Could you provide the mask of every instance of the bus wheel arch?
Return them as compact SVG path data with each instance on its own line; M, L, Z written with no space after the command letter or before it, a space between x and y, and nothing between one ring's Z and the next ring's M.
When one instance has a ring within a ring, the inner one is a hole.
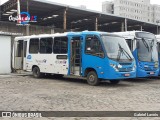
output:
M36 78L41 78L42 77L42 73L40 71L39 67L35 65L34 64L32 68L33 76Z
M95 86L99 84L100 83L100 79L98 77L96 70L92 68L87 68L85 71L85 77L87 77L87 81L89 85Z

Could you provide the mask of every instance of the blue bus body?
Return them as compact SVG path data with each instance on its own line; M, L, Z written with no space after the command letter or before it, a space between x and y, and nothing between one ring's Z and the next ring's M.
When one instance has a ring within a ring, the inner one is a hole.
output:
M81 65L80 76L86 77L88 72L92 70L95 71L99 79L108 80L112 81L117 80L131 78L135 78L136 76L136 64L134 58L132 60L120 61L113 59L108 58L107 53L107 52L105 49L105 47L101 37L102 35L114 37L116 38L117 36L111 34L100 32L89 32L85 31L81 33L70 33L68 34L69 38L69 46L67 47L71 48L70 43L75 41L71 38L80 36L81 40L80 38L81 46L80 45L81 56ZM86 50L86 40L87 36L96 36L97 38L100 42L102 46L102 48L104 52L104 56L101 57L101 56L91 54L87 54L85 50ZM69 49L68 55L70 58L68 59L71 59L71 55L72 56L70 52L71 50ZM68 72L68 75L72 75L71 72L71 67ZM129 48L126 42L128 50ZM127 51L130 52L130 51L131 50ZM71 66L70 64L69 66Z
M160 68L160 35L156 35L158 48L158 55L159 67ZM159 76L160 74L160 70L159 71Z
M145 77L158 76L159 72L159 66L160 68L158 61L158 55L157 46L156 42L157 42L154 34L148 32L136 31L129 31L125 32L119 32L114 34L117 34L124 37L126 40L129 46L136 61L137 69L136 76L139 77Z

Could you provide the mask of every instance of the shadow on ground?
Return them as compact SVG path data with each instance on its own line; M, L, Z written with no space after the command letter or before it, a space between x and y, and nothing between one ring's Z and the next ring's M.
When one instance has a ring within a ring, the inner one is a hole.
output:
M61 77L47 76L42 77L44 78L40 78L40 80L55 80L62 81L67 83L76 84L82 84L86 86L90 86L89 85L86 80L87 79L82 78L72 77ZM103 81L105 80L101 81L99 85L95 87L128 87L133 86L133 85L120 81L119 83L114 85L115 84L112 84L108 81ZM33 78L33 76L29 76L29 77ZM35 77L34 79L36 79Z
M139 83L143 83L152 82L156 80L160 80L160 77L150 77L146 78L139 78L127 79L123 81L130 82Z

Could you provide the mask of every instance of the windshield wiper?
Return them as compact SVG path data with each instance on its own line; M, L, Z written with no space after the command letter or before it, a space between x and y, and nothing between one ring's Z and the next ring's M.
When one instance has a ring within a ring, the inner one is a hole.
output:
M126 57L130 60L132 60L132 58L127 51L123 48L122 47L118 42L119 50L121 52L118 52L117 60L120 60L120 58L122 54L123 53L124 53Z
M144 38L142 38L142 41L145 47L146 47L148 51L149 53L149 49L150 49L148 44Z

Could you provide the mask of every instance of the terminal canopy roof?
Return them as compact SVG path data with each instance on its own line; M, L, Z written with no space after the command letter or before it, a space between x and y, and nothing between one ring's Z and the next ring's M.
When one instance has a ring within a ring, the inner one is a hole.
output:
M99 31L116 32L121 31L125 22L125 18L111 14L108 14L104 13L76 7L55 3L50 1L42 0L20 0L21 6L21 12L27 11L29 12L31 16L37 16L38 19L36 23L30 23L33 24L43 26L49 26L55 28L59 28L63 29L64 23L64 11L66 10L66 16L67 21L66 24L67 30L81 31L86 30L95 30L95 25L97 25ZM148 23L131 19L127 19L127 30L140 30L142 29L149 32L156 33L157 28L157 24ZM2 5L1 6L1 21L9 21L9 15L6 15L9 13L16 17L17 13L16 11L17 7L17 0L10 0ZM96 19L97 17L97 21L96 23Z

